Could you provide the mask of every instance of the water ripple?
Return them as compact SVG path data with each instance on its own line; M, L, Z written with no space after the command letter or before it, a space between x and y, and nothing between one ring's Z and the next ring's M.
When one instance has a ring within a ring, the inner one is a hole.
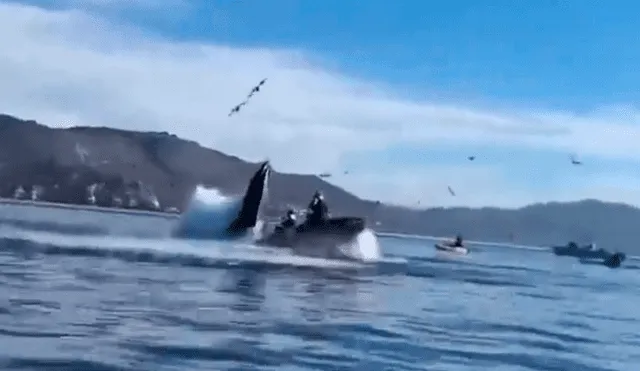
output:
M409 262L405 270L349 267L306 262L262 261L254 257L246 264L239 258L222 262L213 255L178 254L164 246L161 254L152 252L159 247L123 248L132 241L109 240L110 248L57 243L14 236L0 241L0 342L0 367L7 370L267 370L454 370L579 370L583 371L634 370L640 361L640 328L634 308L640 282L632 270L610 270L594 266L584 266L537 252L500 250L487 247L462 258L436 256L433 251L409 250L399 238L383 242L386 248Z

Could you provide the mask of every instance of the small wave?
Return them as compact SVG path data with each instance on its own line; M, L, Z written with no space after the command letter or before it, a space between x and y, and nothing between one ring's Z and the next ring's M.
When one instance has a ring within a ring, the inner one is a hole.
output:
M26 358L10 358L9 360L4 362L3 368L10 370L23 370L27 369L44 370L77 370L100 371L123 371L136 370L133 368L103 362L75 359L62 359L56 358L48 359Z

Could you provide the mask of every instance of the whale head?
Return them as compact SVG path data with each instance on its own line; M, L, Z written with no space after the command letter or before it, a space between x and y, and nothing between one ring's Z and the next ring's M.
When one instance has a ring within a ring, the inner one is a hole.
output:
M254 174L250 180L242 200L242 204L239 212L237 216L227 228L227 232L231 235L243 234L249 229L255 227L258 221L259 213L267 194L270 175L272 170L269 161L264 161Z

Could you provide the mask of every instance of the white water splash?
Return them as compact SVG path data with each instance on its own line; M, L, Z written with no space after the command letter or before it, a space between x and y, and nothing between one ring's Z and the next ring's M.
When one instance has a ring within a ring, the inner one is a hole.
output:
M369 229L365 229L357 235L355 239L346 244L338 246L338 247L342 253L351 258L364 262L375 262L381 260L383 256L378 240L374 232Z
M174 232L174 236L182 238L193 239L224 239L226 235L226 229L237 216L241 208L242 202L241 198L228 197L224 195L217 189L209 189L199 186L194 193L187 209L182 215Z

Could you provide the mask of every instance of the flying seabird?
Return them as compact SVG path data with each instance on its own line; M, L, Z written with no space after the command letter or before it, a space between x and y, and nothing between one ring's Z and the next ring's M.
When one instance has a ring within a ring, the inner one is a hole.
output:
M456 196L456 195L453 189L449 186L448 185L448 190L451 195L452 196Z

